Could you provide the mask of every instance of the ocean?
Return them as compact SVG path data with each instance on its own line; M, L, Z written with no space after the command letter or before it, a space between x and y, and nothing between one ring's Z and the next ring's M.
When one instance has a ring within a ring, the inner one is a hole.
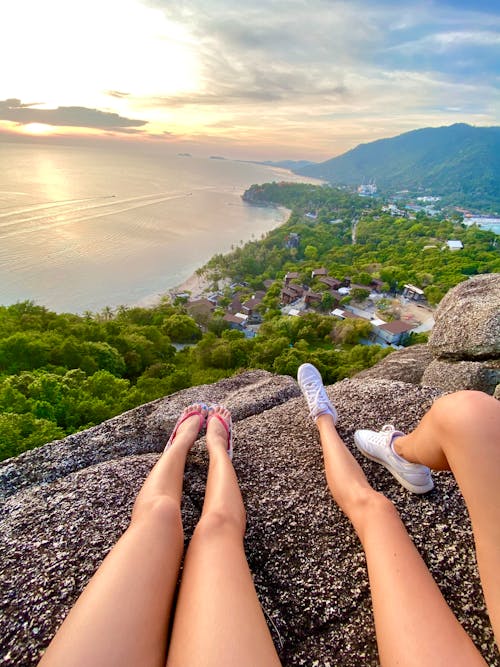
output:
M146 303L182 282L217 252L226 252L239 243L258 238L284 222L288 215L286 209L253 207L241 201L241 194L250 184L278 180L304 180L287 172L259 165L234 161L142 152L130 149L0 143L0 304L5 306L27 298L58 312L98 311L103 308Z

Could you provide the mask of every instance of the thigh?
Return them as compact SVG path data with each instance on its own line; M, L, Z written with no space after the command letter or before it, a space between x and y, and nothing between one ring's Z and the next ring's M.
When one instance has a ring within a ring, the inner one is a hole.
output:
M175 616L167 663L169 667L177 666L230 667L280 666L279 660L258 599L246 559L239 529L235 530L223 520L211 517L206 521L202 520L196 530L187 553Z

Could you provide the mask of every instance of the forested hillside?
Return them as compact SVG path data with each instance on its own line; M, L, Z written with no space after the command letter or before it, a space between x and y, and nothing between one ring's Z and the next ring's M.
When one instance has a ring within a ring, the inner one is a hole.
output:
M500 127L474 127L464 124L456 124L448 127L419 129L391 138L360 145L340 156L321 163L296 169L297 173L326 180L333 184L355 186L373 179L382 191L392 193L403 190L437 195L443 197L446 202L500 212Z

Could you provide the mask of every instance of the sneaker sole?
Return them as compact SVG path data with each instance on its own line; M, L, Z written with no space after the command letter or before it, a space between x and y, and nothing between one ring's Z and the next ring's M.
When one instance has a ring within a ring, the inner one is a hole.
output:
M403 477L386 462L374 456L367 453L358 442L355 432L354 437L354 441L357 448L365 457L381 465L387 469L403 487L413 493L418 495L426 493L430 491L434 488L434 484L432 478L428 484L418 486L414 485Z

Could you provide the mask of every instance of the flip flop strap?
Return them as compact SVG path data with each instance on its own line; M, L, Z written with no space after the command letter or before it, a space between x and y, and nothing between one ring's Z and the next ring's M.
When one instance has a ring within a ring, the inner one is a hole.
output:
M217 418L224 427L225 428L228 439L228 449L230 443L229 443L231 431L230 425L228 423L219 413L213 413L207 417L207 424L213 417Z

